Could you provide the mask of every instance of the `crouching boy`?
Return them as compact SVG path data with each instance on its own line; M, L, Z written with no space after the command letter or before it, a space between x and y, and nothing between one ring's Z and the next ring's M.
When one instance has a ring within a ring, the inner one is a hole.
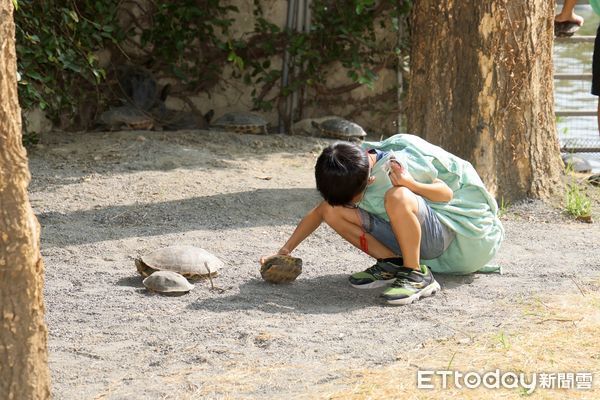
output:
M317 161L315 168L316 186L324 200L305 215L278 254L289 254L324 221L347 241L377 260L374 265L349 277L350 284L357 289L369 289L388 286L382 295L388 304L403 305L433 294L441 288L434 278L432 272L465 274L484 269L496 252L503 237L503 229L497 217L497 204L485 189L478 175L469 163L413 135L397 135L381 142L367 142L361 146L343 142L337 142L324 149Z

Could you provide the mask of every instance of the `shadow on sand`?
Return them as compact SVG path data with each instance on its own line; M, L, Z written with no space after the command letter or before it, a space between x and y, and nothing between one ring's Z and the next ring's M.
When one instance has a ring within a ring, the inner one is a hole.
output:
M279 314L283 313L328 314L343 313L356 309L386 305L380 295L383 289L365 290L358 290L349 285L347 274L335 274L308 278L301 278L289 284L271 284L258 279L253 279L242 284L239 288L239 293L233 295L205 298L200 297L187 307L192 310L206 310L225 313L237 310L258 310L263 312ZM464 284L470 284L475 280L473 276L458 276L440 275L438 279L443 290L453 289ZM412 312L411 308L403 308L404 312Z
M112 206L88 210L83 210L67 213L48 212L36 214L43 227L54 227L61 235L48 233L42 235L43 244L59 246L83 244L134 237L152 236L186 232L196 230L222 230L263 226L276 226L287 223L296 223L302 215L320 200L315 188L279 188L277 189L261 189L156 203L145 203L121 206ZM265 207L270 203L273 207Z

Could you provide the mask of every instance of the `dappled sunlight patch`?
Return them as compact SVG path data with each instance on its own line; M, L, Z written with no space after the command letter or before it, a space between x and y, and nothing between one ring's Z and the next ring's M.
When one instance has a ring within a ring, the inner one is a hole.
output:
M432 399L453 397L467 399L491 398L495 399L514 398L515 394L538 399L596 398L600 393L600 384L598 376L600 363L600 347L596 337L600 329L600 292L595 284L596 290L534 300L523 307L523 318L512 331L500 330L481 337L467 338L455 338L425 343L422 348L408 351L401 354L397 363L382 369L368 369L356 371L346 383L348 388L343 391L313 396L317 398L340 399L360 399L407 398ZM466 388L463 380L459 380L460 388L454 384L454 377L449 375L447 389L442 389L442 375L430 375L431 380L426 383L433 385L435 389L417 389L417 370L440 371L458 371L463 374L473 371L481 375L498 370L500 375L510 372L518 375L523 373L527 384L531 385L533 374L536 374L536 388L528 395L528 389L520 385L515 388L486 388L482 386L472 389ZM593 379L592 389L578 389L576 380L577 376L588 379L591 372ZM563 376L562 384L569 385L564 379L572 379L572 389L558 388L558 373L575 374ZM544 388L543 384L550 385L555 388Z

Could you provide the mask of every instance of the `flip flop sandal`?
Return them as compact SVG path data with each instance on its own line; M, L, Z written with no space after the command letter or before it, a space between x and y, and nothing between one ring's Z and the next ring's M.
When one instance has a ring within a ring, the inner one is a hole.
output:
M554 32L556 37L572 37L575 32L579 30L580 26L576 23L571 21L558 22L554 21Z

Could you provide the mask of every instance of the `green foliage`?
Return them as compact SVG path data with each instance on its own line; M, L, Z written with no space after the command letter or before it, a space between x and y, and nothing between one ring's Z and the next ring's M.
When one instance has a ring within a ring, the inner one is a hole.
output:
M40 138L39 134L33 132L31 133L23 133L22 140L23 145L28 148L30 148L39 143L41 138Z
M378 70L386 66L393 67L403 49L394 37L386 42L377 38L376 31L397 32L399 21L408 15L411 2L387 0L351 0L344 2L329 0L313 0L312 5L312 22L309 32L299 32L283 29L265 18L260 1L254 0L255 31L234 35L233 28L238 18L243 17L237 8L216 0L155 1L138 13L121 12L132 20L127 32L119 28L117 11L132 4L114 0L73 0L65 2L21 0L16 13L18 68L22 78L19 85L20 100L24 108L42 107L55 122L60 116L76 114L79 99L96 93L98 103L108 96L108 86L101 86L107 74L99 67L94 54L98 49L111 48L114 63L129 63L145 66L161 77L171 77L182 83L178 87L193 93L210 90L222 79L235 79L253 87L252 95L255 109L270 110L281 99L307 87L314 87L324 94L338 94L361 85L373 86L378 78ZM325 74L335 61L342 65L353 84L340 88L326 88ZM272 60L281 59L286 49L289 55L289 66L292 76L289 85L276 93L270 90L281 81L282 68ZM125 40L128 45L138 45L140 51L126 56L120 52ZM227 64L231 66L232 76L223 76L222 71Z
M509 350L511 347L508 334L507 335L504 331L500 331L496 336L496 338L498 342L504 350Z
M145 26L142 36L142 47L149 52L148 57L156 64L163 64L171 74L181 80L191 90L208 90L219 81L224 66L229 62L233 67L233 78L253 87L252 95L255 109L271 110L278 98L285 97L308 86L323 85L326 70L334 62L340 62L353 82L357 84L372 86L378 78L376 67L394 62L400 49L396 47L396 43L380 43L376 40L375 27L391 30L397 29L399 18L406 17L410 9L410 2L386 0L378 2L371 0L353 0L349 3L326 0L316 0L312 2L312 24L309 32L299 32L283 29L266 19L260 1L254 0L255 29L241 37L233 37L231 29L240 15L238 8L223 5L217 0L181 0L176 2L164 2L151 11L152 26ZM270 60L281 57L286 49L290 57L289 69L296 72L289 85L274 96L267 98L269 91L281 80L282 70L273 66Z
M511 206L509 201L504 198L504 196L502 196L501 199L499 206L498 217L501 218L507 215L508 211L510 207Z
M276 97L285 96L309 86L316 86L326 93L324 78L328 68L335 62L341 63L348 77L356 84L372 87L378 78L377 68L395 63L401 49L396 42L386 43L376 40L376 28L397 32L399 19L407 16L410 9L410 2L383 0L377 3L373 0L353 0L349 2L338 2L327 0L315 0L312 4L312 19L310 32L299 32L288 30L281 32L277 27L265 20L259 2L255 0L256 34L261 40L257 45L259 51L246 51L243 57L247 67L244 78L245 82L257 86L262 85L262 90L255 89L253 93L255 108L270 110L275 99L266 99L267 90L281 79L281 71L270 68L269 57L280 56L286 48L290 56L290 71L298 71L288 86Z
M18 9L15 13L16 33L16 46L18 61L18 68L21 78L19 82L19 96L22 107L31 108L37 106L48 111L51 118L57 120L61 114L76 114L78 101L76 88L94 88L101 82L105 75L104 71L97 66L94 50L105 47L109 43L118 41L115 11L118 0L63 2L51 0L46 1L20 0Z
M572 183L567 186L566 203L565 209L567 213L571 215L576 218L581 217L589 217L591 214L591 202L587 195L582 191L576 183Z
M153 49L150 58L155 61L154 67L166 66L170 73L194 89L205 89L211 87L219 79L225 59L243 69L243 62L235 53L235 48L242 45L231 40L229 30L235 22L234 16L240 11L235 7L230 5L224 5L218 0L182 0L173 2L156 2L155 9L151 10L152 25L145 28L142 33L142 47Z
M591 201L584 191L582 191L574 175L575 171L573 162L566 162L565 172L568 178L566 195L565 206L565 212L577 219L587 219L591 218Z

